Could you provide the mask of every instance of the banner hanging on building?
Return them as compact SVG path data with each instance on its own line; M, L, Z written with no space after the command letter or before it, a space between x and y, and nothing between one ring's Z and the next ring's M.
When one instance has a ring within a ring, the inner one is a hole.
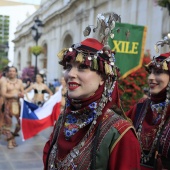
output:
M145 45L147 28L145 26L141 26L129 24L121 23L116 23L116 28L114 29L114 37L112 40L110 37L109 42L109 44L112 50L116 52L115 58L116 60L116 64L120 69L121 74L121 78L125 78L126 77L133 72L139 69L142 65L142 63L144 55L144 49ZM118 28L120 28L120 32L118 33L115 32Z

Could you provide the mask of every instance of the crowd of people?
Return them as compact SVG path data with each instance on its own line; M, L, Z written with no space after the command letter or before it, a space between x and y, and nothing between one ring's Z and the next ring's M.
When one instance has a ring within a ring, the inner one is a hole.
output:
M20 108L19 103L19 99L24 97L27 92L34 90L34 98L30 101L41 107L44 103L44 93L48 93L50 98L53 93L57 93L60 86L62 86L62 90L61 113L45 146L44 145L43 156L44 170L95 170L99 169L104 170L170 170L170 76L170 52L161 54L153 58L146 68L148 72L148 88L143 90L145 95L128 111L124 113L121 103L118 87L118 80L120 76L120 70L115 64L115 52L111 50L108 44L108 35L102 35L102 42L95 38L87 38L82 41L62 50L58 54L59 64L63 66L64 72L63 76L60 81L56 79L53 83L54 91L50 90L50 87L43 83L43 77L40 73L36 75L36 82L31 84L24 89L22 81L17 78L17 69L13 66L8 68L4 73L0 80L0 123L1 131L7 138L9 149L16 147L15 136L17 136L20 129L19 112ZM11 132L12 118L14 115L18 121L14 132ZM101 22L103 27L106 23L108 29L114 18L118 15L114 14L107 23ZM98 19L103 21L104 15Z
M43 75L38 73L36 76L36 82L27 81L27 85L26 83L25 87L23 81L19 78L18 77L17 69L13 66L10 67L6 67L3 71L2 75L0 79L0 134L2 134L6 136L7 144L8 142L7 146L10 150L11 149L15 148L17 145L15 139L16 136L19 136L20 126L20 111L21 107L20 102L20 98L24 98L28 101L35 104L39 107L42 107L46 100L47 101L53 94L52 92L49 88L43 81ZM34 94L32 98L29 98L28 93L28 92L32 90L33 90ZM13 124L13 117L15 117L17 122L15 126L14 130L12 130L14 125ZM48 94L48 99L45 100L45 93Z

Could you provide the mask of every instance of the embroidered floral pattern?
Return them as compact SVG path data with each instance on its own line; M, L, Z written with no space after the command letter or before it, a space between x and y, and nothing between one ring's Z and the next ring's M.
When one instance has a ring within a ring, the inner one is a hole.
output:
M144 130L143 128L143 124L142 126L145 117L146 115L147 109L145 109L145 110L142 114L142 116L140 120L139 128L137 130L137 134L141 147L142 155L141 159L141 163L145 163L149 161L152 156L152 154L153 154L157 144L159 136L160 136L161 132L162 129L165 122L165 116L167 111L168 103L169 105L169 101L167 98L165 101L165 105L162 112L160 120L160 124L158 125L158 129L155 135L154 139L152 143L152 145L150 144L148 140L152 141L150 137L151 136L153 135L151 135L146 137L145 136L145 140L142 140L142 131ZM148 146L151 145L149 150L149 153L147 154L144 153L144 146L145 148L144 144L148 144L146 145ZM152 104L151 108L153 106ZM146 142L144 141L147 140Z
M153 112L156 111L158 113L162 113L165 106L166 102L161 102L163 103L153 104L151 102L151 108ZM170 103L170 102L169 101L169 103Z
M170 141L169 143L170 139L170 119L168 119L168 122L167 120L166 125L162 133L162 135L160 139L160 147L162 151L162 155L165 157L169 157L170 155Z
M152 121L154 125L155 123L155 125L159 123L161 119L161 114L162 114L165 107L166 102L161 102L163 103L153 104L152 103L150 104L153 114L153 120ZM170 104L170 101L169 102Z
M66 139L68 139L72 136L80 130L78 129L80 129L86 126L92 122L93 122L94 119L96 115L97 114L95 109L97 108L97 102L95 102L91 103L85 110L84 108L82 113L80 113L81 111L82 110L74 112L74 115L72 112L68 114L67 113L66 120L64 126L65 127L64 130L65 135Z

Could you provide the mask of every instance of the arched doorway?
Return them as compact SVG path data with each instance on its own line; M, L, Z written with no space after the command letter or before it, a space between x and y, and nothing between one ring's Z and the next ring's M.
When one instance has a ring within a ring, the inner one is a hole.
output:
M63 43L63 47L66 48L70 47L73 43L73 40L71 35L69 34L67 34L64 39Z

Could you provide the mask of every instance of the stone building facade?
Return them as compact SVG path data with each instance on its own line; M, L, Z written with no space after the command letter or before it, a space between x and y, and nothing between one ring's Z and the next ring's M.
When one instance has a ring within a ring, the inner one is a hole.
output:
M96 17L98 13L105 13L114 12L120 15L122 19L122 23L136 24L148 27L147 28L147 36L146 41L145 50L149 49L151 51L151 55L155 55L154 48L154 44L170 31L170 16L166 8L162 8L156 5L154 0L86 0L43 0L41 5L39 9L32 15L28 18L21 24L17 27L17 31L15 33L15 38L13 41L15 45L14 60L14 65L20 70L31 65L35 66L35 58L30 52L30 47L35 45L31 32L31 28L34 24L34 20L38 17L42 21L44 25L43 29L43 33L37 44L44 47L45 53L38 56L38 66L39 70L45 69L44 70L47 76L47 82L51 82L55 78L60 78L62 74L62 69L58 63L57 54L63 47L69 47L73 43L79 42L84 39L83 31L87 25L96 23Z

